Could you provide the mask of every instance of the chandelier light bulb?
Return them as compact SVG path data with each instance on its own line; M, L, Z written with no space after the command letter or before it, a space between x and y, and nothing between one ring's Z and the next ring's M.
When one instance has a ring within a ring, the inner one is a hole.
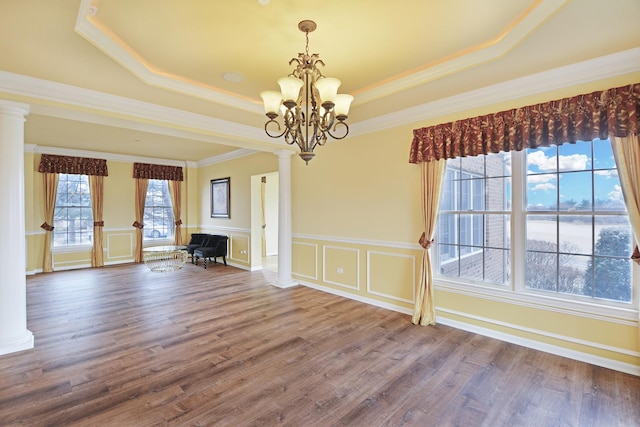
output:
M260 95L263 100L266 115L273 114L275 113L276 117L279 110L282 102L282 96L280 92L274 91L263 91Z
M343 120L347 118L349 112L350 106L354 98L352 95L346 94L337 94L335 100L335 112L336 116L339 120Z
M286 103L291 101L296 102L300 94L300 90L304 84L302 80L297 78L288 76L278 79L278 83L280 86L282 94L282 98Z
M340 80L336 78L325 77L319 79L315 82L315 86L318 91L321 103L324 105L329 103L333 104L335 101L338 89L341 84Z

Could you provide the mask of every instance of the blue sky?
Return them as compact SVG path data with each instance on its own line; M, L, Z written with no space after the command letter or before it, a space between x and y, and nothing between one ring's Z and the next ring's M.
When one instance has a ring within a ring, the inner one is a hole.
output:
M574 200L580 203L583 199L592 201L592 182L594 193L593 197L597 200L605 200L611 206L619 207L623 201L617 171L611 169L616 167L609 141L596 140L593 144L593 154L591 142L579 142L575 144L566 144L527 151L527 204L531 207L535 206L539 208L555 205L558 195L561 202L565 201Z

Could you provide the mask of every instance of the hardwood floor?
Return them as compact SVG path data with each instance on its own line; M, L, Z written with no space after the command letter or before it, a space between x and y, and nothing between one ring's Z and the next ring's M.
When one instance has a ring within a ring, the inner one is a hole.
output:
M207 270L189 264L175 273L151 273L142 264L41 274L27 278L28 326L35 336L35 349L0 357L0 426L242 426L263 425L316 426L635 426L640 421L640 378L566 359L440 325L433 327L413 326L408 316L300 286L284 290L269 285L265 276L271 272L248 272L214 263Z

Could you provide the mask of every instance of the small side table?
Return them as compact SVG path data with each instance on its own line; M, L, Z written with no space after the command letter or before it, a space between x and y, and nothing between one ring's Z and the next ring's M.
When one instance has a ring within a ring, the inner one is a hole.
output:
M186 246L168 245L163 246L152 246L143 249L143 256L145 264L152 272L171 272L182 268L186 261L188 256Z

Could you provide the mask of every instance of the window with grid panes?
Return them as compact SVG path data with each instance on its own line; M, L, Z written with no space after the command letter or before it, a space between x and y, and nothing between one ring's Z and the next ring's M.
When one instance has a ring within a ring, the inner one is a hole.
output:
M609 305L630 304L634 297L634 270L629 257L635 244L621 190L611 146L608 140L594 140L515 152L448 160L446 176L443 186L436 239L437 247L435 276L444 280L490 286L536 295L549 295L565 299Z
M60 247L80 245L91 245L93 237L93 221L91 197L89 184L87 175L71 174L59 174L53 223L54 229L52 234L54 247Z

